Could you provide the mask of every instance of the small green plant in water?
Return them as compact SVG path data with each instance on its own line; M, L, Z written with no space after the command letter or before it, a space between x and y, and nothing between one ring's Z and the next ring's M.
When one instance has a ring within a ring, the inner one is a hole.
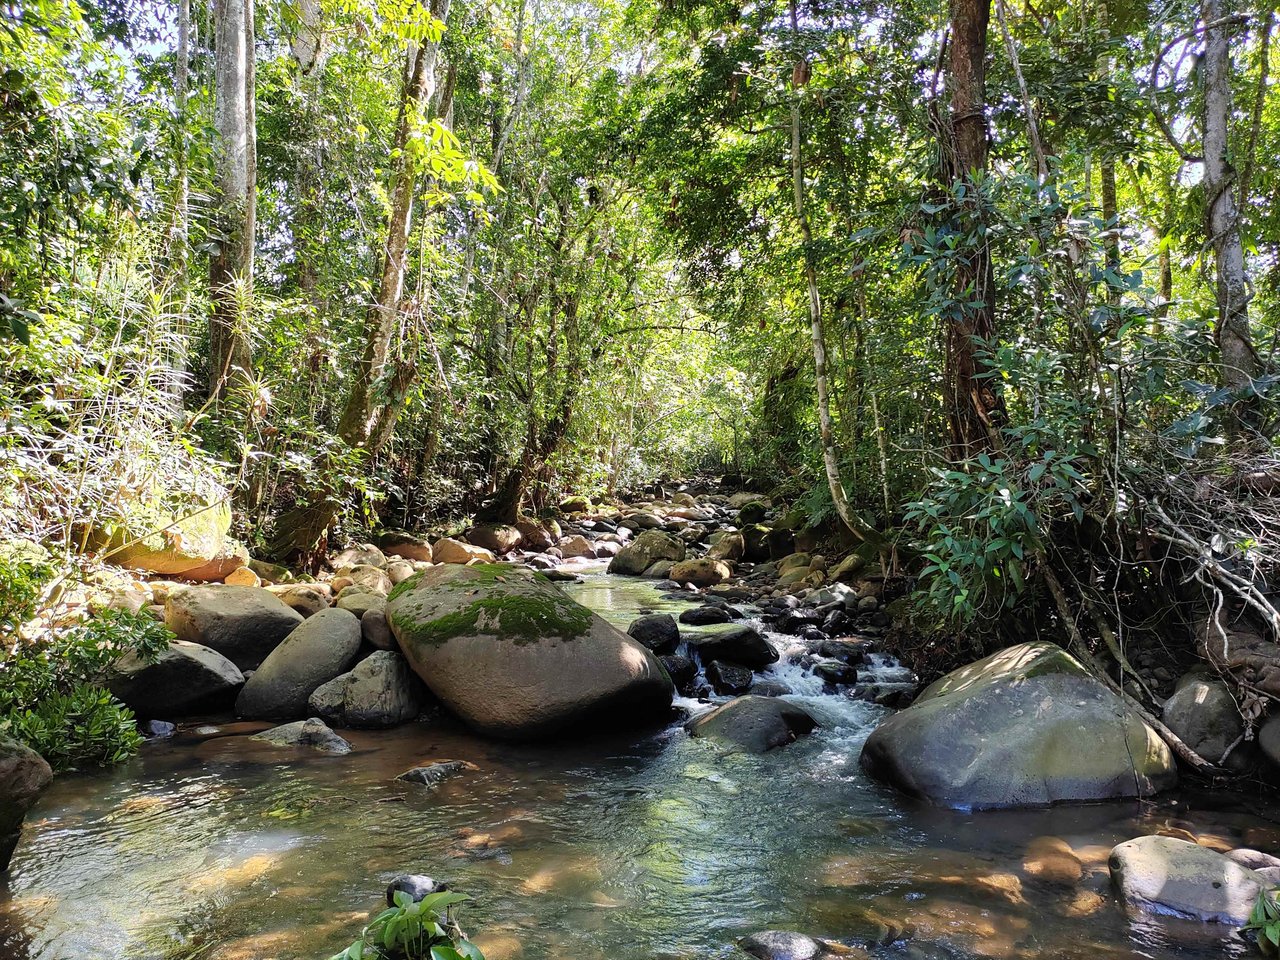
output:
M1244 929L1255 931L1260 950L1266 955L1276 955L1280 950L1280 903L1276 899L1274 890L1265 890L1260 892Z
M452 907L472 898L466 895L446 891L429 895L417 902L405 891L396 891L393 896L395 905L379 913L362 931L360 938L329 960L484 960L482 952L466 938L452 917Z

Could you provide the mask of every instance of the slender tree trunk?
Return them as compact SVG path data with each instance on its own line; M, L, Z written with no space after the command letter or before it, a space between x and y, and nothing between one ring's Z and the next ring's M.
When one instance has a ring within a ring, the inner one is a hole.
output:
M824 326L811 226L806 213L801 114L801 98L809 73L809 65L800 58L793 69L793 87L791 101L791 166L794 208L801 234L812 350L814 358L815 382L820 435L824 466L829 489L837 514L846 528L860 539L866 540L870 531L867 524L853 515L842 481L831 413ZM790 9L793 37L798 35L798 15L795 0L791 1Z
M366 448L370 439L380 433L380 424L387 416L394 420L399 410L378 402L374 387L386 371L394 338L400 324L400 308L406 269L406 253L411 229L417 173L406 148L418 117L429 108L435 91L439 43L427 42L410 49L406 67L406 79L393 149L394 163L390 178L391 210L388 219L376 300L368 312L365 322L365 343L339 427L340 436L352 447ZM449 0L434 0L431 13L442 22L447 17Z
M299 96L301 100L298 124L298 152L295 174L296 210L292 229L298 288L318 312L317 287L319 278L322 216L321 175L322 154L318 130L320 84L328 51L324 39L323 11L318 0L300 0L298 7L298 26L290 45L297 72Z
M1202 16L1205 26L1205 48L1202 66L1204 90L1203 147L1206 232L1214 251L1217 280L1218 319L1217 334L1220 352L1222 385L1244 391L1259 374L1259 361L1252 342L1248 312L1249 291L1236 206L1235 173L1229 159L1229 131L1232 108L1230 37L1234 24L1222 21L1230 12L1227 0L1202 0Z
M229 383L246 379L252 374L252 359L240 316L241 295L236 288L251 289L253 277L255 213L256 148L253 73L254 45L253 0L215 0L215 96L214 125L218 136L215 151L215 194L213 230L217 248L210 259L210 292L211 298L209 395L215 397L223 396Z
M954 280L959 315L947 322L945 386L951 436L951 459L962 460L996 444L998 423L1003 417L1002 405L992 384L984 376L988 366L979 354L995 345L994 285L989 245L980 237L970 253L959 260ZM946 80L950 98L950 143L943 146L950 148L949 183L962 182L968 187L955 215L960 233L973 236L984 221L983 202L977 187L987 170L988 132L985 114L985 63L991 0L950 0L951 38Z
M187 377L190 294L189 274L189 185L187 135L187 104L189 80L191 25L189 0L179 0L177 45L174 81L174 97L176 132L176 174L174 192L174 223L171 244L176 294L173 308L175 313L174 331L176 335L171 359L173 378L170 386L172 415L176 421L182 418L182 397Z

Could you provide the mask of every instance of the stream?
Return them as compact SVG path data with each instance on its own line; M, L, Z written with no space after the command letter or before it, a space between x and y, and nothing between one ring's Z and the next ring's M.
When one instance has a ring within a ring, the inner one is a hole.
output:
M59 777L29 815L7 887L0 885L1 960L242 960L327 958L351 942L397 873L426 873L476 897L461 919L490 960L700 960L735 956L734 939L762 929L791 929L866 946L874 958L1134 958L1251 956L1255 950L1226 928L1170 919L1128 917L1110 897L1105 858L1114 843L1163 829L1187 831L1207 842L1280 850L1280 807L1255 797L1200 795L1182 790L1155 802L1074 806L1034 812L962 813L926 808L868 780L858 768L858 750L884 709L829 692L784 657L771 671L823 725L812 736L762 756L720 753L710 742L690 739L678 723L651 732L533 747L481 740L447 720L389 731L341 731L355 747L349 756L298 756L246 741L262 724L185 724L175 739L147 744L138 757L111 770ZM610 577L600 564L568 591L622 629L642 611L678 612L688 604L659 598L650 581ZM437 759L466 759L478 768L430 790L392 780L410 766ZM1064 840L1083 869L1060 857ZM781 650L790 638L770 635Z

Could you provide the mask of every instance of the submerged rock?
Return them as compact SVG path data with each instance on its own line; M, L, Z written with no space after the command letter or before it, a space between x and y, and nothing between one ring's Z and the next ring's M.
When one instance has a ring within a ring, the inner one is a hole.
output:
M442 760L414 767L397 776L396 780L432 787L437 786L445 780L468 771L473 771L478 769L475 765L465 761L451 760Z
M674 691L669 678L651 651L572 599L543 576L506 566L484 564L434 567L396 587L388 603L388 619L407 660L435 695L472 727L487 734L512 739L529 739L552 735L587 721L636 726L666 716Z
M316 614L304 621L277 647L248 679L236 702L236 715L252 719L286 719L304 715L307 711L308 699L317 688L347 670L359 652L361 637L360 621L350 611L334 608Z
M6 872L19 839L24 816L53 779L52 771L47 762L37 753L19 742L0 736L0 876Z
M244 676L234 663L209 647L180 640L173 642L150 664L131 652L118 659L107 671L107 687L114 696L141 717L185 716L200 710L228 705L244 683Z
M178 639L206 646L225 656L242 670L255 668L304 620L301 615L267 589L226 585L204 585L173 591L165 603L165 623Z
M908 793L939 805L958 808L1036 807L1062 802L1148 796L1175 785L1178 776L1172 754L1155 731L1062 649L1044 641L1013 646L941 678L921 693L913 705L884 720L869 737L860 756L867 773Z
M837 957L848 956L854 952L844 945L830 943L801 933L771 930L753 934L738 941L742 951L757 960L832 960Z
M335 733L319 718L309 718L273 728L250 738L255 741L263 742L280 747L303 747L336 755L345 755L351 751L351 745L344 739Z
M692 736L715 740L732 748L755 753L761 753L788 744L817 727L818 723L809 713L799 706L780 699L748 695L739 697L691 720L685 727Z
M1118 892L1130 906L1141 911L1211 922L1230 923L1239 927L1246 921L1260 892L1273 886L1262 876L1223 854L1188 841L1168 836L1143 836L1118 845L1111 852L1108 863L1112 881Z
M403 875L398 877L389 884L386 891L386 898L388 907L395 906L395 893L400 892L407 893L415 903L419 902L429 895L446 891L450 889L448 884L424 875Z
M727 661L715 660L706 665L706 678L716 693L723 695L739 695L747 692L753 681L753 672L747 667Z

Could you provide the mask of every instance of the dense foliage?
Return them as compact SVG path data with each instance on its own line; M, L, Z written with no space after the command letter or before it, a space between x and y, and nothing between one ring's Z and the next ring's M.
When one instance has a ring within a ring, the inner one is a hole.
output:
M264 5L238 28L207 0L154 7L110 0L35 0L0 12L0 451L0 533L35 536L71 556L139 499L236 497L238 532L256 552L309 560L331 539L378 526L431 527L473 515L511 521L568 493L606 494L685 471L728 471L803 509L828 536L865 544L894 573L914 578L921 624L952 638L955 657L1055 618L1088 646L1117 653L1129 633L1184 634L1189 608L1222 598L1280 624L1262 584L1280 565L1273 504L1277 317L1280 306L1274 10L1227 4L987 1L597 3L340 0ZM233 28L249 33L249 151L229 150L227 58L214 39ZM248 200L229 193L236 176L249 177Z

